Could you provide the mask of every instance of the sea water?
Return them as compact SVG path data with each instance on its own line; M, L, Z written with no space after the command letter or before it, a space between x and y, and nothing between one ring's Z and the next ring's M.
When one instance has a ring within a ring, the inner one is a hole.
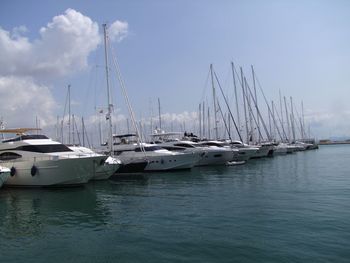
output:
M54 189L22 189L0 188L0 262L210 262L350 262L350 145L321 146L319 150L302 152L284 156L252 160L245 165L195 168L190 171L163 173L153 173L121 180L91 182L83 187Z

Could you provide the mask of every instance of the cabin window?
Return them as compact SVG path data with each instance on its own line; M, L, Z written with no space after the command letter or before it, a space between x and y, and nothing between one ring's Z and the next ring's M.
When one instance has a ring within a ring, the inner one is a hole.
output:
M16 153L10 152L3 152L5 153L1 153L0 156L0 160L3 161L14 160L22 157L22 156Z
M53 144L49 145L26 145L18 147L15 149L18 150L25 151L43 153L64 152L72 152L72 150L66 146L62 144Z
M143 148L146 152L159 150L163 149L162 147L158 146L147 146ZM137 147L136 149L135 147L135 152L140 152L143 150L139 147Z
M176 143L178 144L173 144L176 146L190 148L196 148L192 145L183 143Z

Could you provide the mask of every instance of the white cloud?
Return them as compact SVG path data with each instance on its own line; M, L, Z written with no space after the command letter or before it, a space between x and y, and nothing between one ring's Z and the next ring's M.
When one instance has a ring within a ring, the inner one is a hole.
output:
M30 42L27 38L22 35L28 30L23 26L14 29L12 33L0 28L0 75L24 75L39 78L56 77L72 73L78 70L84 69L87 65L87 59L89 54L96 49L101 40L98 30L98 24L94 22L88 17L72 9L67 9L65 14L54 17L52 21L47 26L40 29L40 34L41 38Z
M307 111L305 115L305 129L308 134L310 126L310 135L318 137L320 139L328 138L334 136L347 136L350 134L350 130L349 126L347 122L350 118L350 111L344 109L340 111L325 110L319 111Z
M25 126L34 127L36 116L40 121L41 127L44 127L53 123L54 123L55 119L53 111L56 107L56 104L48 87L36 84L31 77L15 77L11 76L3 77L0 76L0 116L4 118L5 122L14 127L21 127Z
M97 23L93 21L88 17L73 9L67 9L63 14L56 16L45 26L40 29L38 39L30 40L26 35L29 30L23 25L14 28L9 32L0 27L0 117L3 117L8 127L33 126L37 115L42 127L56 124L57 105L47 83L53 86L54 80L83 70L87 67L89 55L100 45L102 40ZM111 40L120 41L126 37L128 32L128 22L116 21L109 26L109 32ZM115 113L113 119L119 122L125 121L125 117L121 114ZM76 103L73 99L73 104L80 104L81 102ZM96 122L96 120L90 120L89 121Z
M125 38L127 36L128 32L128 24L129 23L117 20L109 26L108 31L109 37L112 41L116 41L119 42Z

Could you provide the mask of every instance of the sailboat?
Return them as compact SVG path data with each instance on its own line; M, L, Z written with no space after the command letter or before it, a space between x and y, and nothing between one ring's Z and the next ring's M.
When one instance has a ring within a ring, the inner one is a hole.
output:
M110 160L114 159L115 160L120 158L115 155L112 128L112 111L113 105L111 99L111 94L109 82L108 56L108 42L107 25L103 23L104 35L104 40L105 62L106 77L107 95L107 113L106 118L108 122L108 140L107 145L108 147L107 154L111 157ZM139 160L131 160L122 162L119 166L117 170L114 174L135 173L139 173L143 172L145 168L148 164L148 160L143 160L137 159Z
M71 99L70 91L72 86L68 85L68 91L67 95L68 103L68 143L66 145L69 149L82 156L98 157L105 156L104 154L97 153L91 149L80 145L80 141L79 134L78 136L79 140L79 144L75 144L74 135L74 127L76 127L76 121L75 123L74 113L71 119ZM98 166L94 171L94 175L91 180L105 180L112 176L117 170L121 164L120 160L118 160L110 156L109 156L102 165ZM73 134L72 132L73 137L72 144L71 143L71 124L73 124ZM63 143L63 120L62 122L61 133L61 139ZM84 133L83 135L83 143L84 141ZM77 132L78 135L78 128L76 128ZM83 133L84 131L84 125L83 127Z

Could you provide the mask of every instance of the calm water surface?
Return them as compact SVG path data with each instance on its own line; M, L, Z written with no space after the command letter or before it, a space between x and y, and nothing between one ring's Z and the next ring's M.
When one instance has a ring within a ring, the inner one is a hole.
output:
M252 161L242 166L197 168L192 171L148 174L142 177L127 180L94 182L80 188L56 189L0 189L0 262L275 262L350 262L350 146L321 146L319 150Z

